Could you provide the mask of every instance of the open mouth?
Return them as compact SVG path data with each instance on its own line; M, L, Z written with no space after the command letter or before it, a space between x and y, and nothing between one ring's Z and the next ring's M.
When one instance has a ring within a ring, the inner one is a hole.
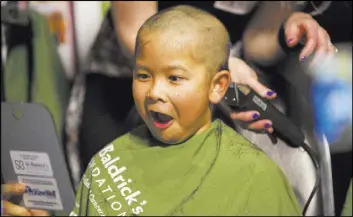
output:
M171 116L158 112L156 112L150 111L152 117L154 121L154 125L158 128L166 128L170 126L172 122L173 118Z

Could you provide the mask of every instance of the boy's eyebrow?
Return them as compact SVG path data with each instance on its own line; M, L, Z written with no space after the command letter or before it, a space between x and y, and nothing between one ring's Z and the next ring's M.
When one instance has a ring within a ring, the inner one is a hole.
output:
M169 65L164 68L163 67L163 71L168 71L179 70L189 73L191 72L185 67L179 64L172 64L174 65ZM138 69L143 70L147 72L152 73L152 69L151 71L147 66L136 64L135 70L136 69Z
M148 67L142 65L136 64L135 66L135 70L139 69L145 71L149 73L153 73L152 72Z
M185 67L179 64L174 64L173 65L169 65L163 69L167 71L179 70L189 73L190 71Z

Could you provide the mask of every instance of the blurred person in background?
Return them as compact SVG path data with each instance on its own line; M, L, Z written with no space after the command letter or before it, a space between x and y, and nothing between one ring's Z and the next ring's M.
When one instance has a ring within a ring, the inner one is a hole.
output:
M313 119L314 114L310 114L308 106L311 102L310 95L302 93L310 93L311 90L310 77L295 63L288 66L289 61L283 61L283 64L272 64L283 60L291 51L292 43L295 44L299 41L303 29L307 29L306 34L307 47L294 53L300 54L292 59L298 58L303 64L311 67L315 64L321 64L325 63L325 54L335 51L341 52L335 48L341 45L346 45L346 50L351 53L352 39L352 1L306 1L300 2L302 13L298 13L288 18L284 24L280 22L278 6L277 2L270 2L263 4L248 25L243 35L244 51L244 59L249 63L253 63L261 70L257 70L259 77L265 77L267 81L266 85L270 85L278 94L278 98L281 98L286 106L286 112L291 119L306 132L314 128L313 124L309 120ZM351 147L345 151L331 153L331 157L335 210L336 215L340 215L352 177L352 152L351 143L342 145ZM277 29L283 24L285 28L286 41L289 46L281 46L280 43L273 43L267 38L278 38L278 33ZM282 6L290 7L291 2L282 2ZM315 19L317 23L308 21ZM309 56L313 51L315 55ZM299 25L292 25L295 23Z

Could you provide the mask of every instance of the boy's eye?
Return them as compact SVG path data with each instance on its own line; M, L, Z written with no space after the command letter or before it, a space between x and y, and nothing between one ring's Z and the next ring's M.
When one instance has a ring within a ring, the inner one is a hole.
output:
M182 80L184 78L182 78L178 76L169 76L168 79L173 82L178 82Z
M145 74L143 74L139 73L138 75L137 73L137 78L143 80L145 80L149 78L149 75Z

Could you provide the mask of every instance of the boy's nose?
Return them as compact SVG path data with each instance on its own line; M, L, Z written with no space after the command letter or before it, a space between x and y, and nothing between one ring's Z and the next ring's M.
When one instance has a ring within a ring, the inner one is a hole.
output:
M163 90L162 85L155 85L152 87L151 88L147 94L147 98L153 101L154 102L160 101L162 102L166 102L166 98Z

